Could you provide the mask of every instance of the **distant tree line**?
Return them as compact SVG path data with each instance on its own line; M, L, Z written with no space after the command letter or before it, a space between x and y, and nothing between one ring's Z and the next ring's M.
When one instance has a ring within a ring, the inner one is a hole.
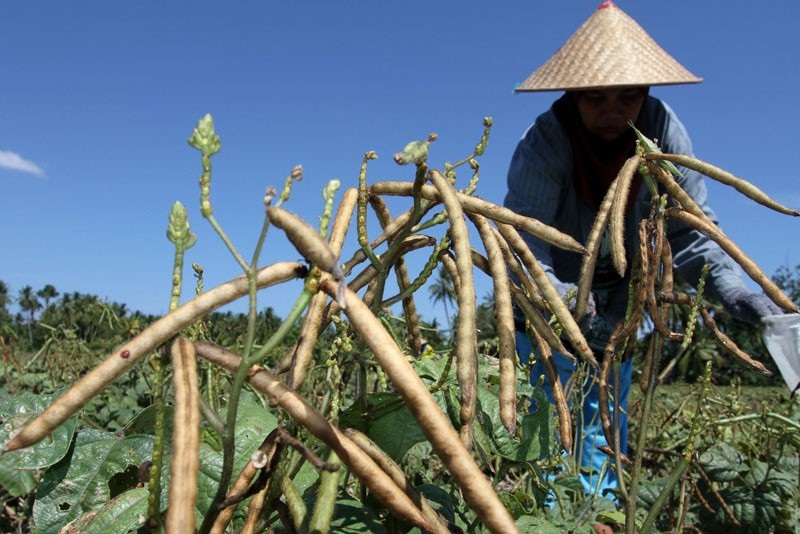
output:
M108 352L157 320L158 316L130 310L125 304L104 300L97 296L78 292L61 293L50 283L37 290L29 285L20 288L14 296L5 282L0 280L0 354L4 359L16 352L36 353L52 342L63 348L65 339L73 346L78 342L82 350ZM767 379L757 374L743 371L742 366L723 354L710 334L701 327L697 329L692 344L682 349L679 343L669 343L664 346L662 366L669 368L664 374L664 380L694 381L702 376L706 362L711 360L719 371L714 374L718 382L726 383L738 376L745 384L780 384L780 378ZM443 304L447 323L443 329L436 319L423 324L423 335L429 347L428 354L447 349L451 341L455 291L447 273L442 268L428 288L432 304ZM745 324L728 316L720 305L706 299L704 304L713 311L718 326L742 348L777 374L777 370L763 343L758 325ZM228 347L242 345L247 331L247 314L218 310L194 326L196 335ZM477 312L479 350L484 354L497 356L497 339L493 294L483 296ZM785 266L778 269L772 278L794 302L800 304L800 264L791 269ZM283 321L269 306L257 314L256 344L264 343ZM688 319L686 311L674 306L669 324L678 332ZM636 359L640 361L651 334L644 332L636 348ZM288 347L278 347L275 352L277 357ZM12 314L11 305L15 303L18 311Z

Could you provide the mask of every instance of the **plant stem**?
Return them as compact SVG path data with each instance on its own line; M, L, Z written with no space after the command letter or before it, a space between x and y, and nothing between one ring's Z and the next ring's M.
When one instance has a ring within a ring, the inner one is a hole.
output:
M626 517L625 530L626 534L636 534L636 513L639 479L642 466L643 455L647 437L647 426L652 406L657 380L651 379L648 383L643 403L636 446L636 453L633 459L634 463L632 471L625 512ZM653 335L653 376L657 375L661 357L661 337L659 333L654 331Z

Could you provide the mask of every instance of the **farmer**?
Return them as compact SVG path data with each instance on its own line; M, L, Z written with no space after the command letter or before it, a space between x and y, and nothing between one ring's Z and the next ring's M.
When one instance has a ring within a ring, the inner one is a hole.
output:
M566 91L547 111L538 117L519 142L510 165L505 206L522 215L533 217L585 243L606 191L627 158L635 154L635 134L627 123L631 120L649 139L657 139L663 152L692 155L692 144L686 131L671 108L649 94L651 86L702 82L673 59L634 21L611 1L605 1L558 51L515 90L520 91ZM698 232L670 220L667 234L673 251L674 266L687 282L697 284L704 263L711 265L704 291L718 298L732 316L753 323L781 311L767 296L747 290L735 263L715 243ZM599 361L613 326L623 318L626 310L630 268L623 279L613 269L605 236L593 279L588 315L581 323L586 339ZM604 490L617 488L617 480L608 456L597 449L607 444L598 415L598 389L596 381L590 380L585 388L582 418L576 421L576 462L593 473L580 475L586 493L604 495ZM562 296L577 285L582 258L579 254L560 250L526 233L526 242ZM625 239L629 266L639 246L638 223L650 214L651 193L637 174L632 185L626 211ZM619 426L622 453L627 453L627 403L632 375L632 361L622 362L620 383L612 385L611 394L619 398L620 409ZM704 177L683 167L677 181L714 222L717 218L709 207ZM532 350L523 320L517 322L517 348L521 359L526 362ZM577 369L570 359L556 352L553 357L564 385ZM534 383L545 373L541 360L534 365L530 380ZM554 401L545 377L548 396Z

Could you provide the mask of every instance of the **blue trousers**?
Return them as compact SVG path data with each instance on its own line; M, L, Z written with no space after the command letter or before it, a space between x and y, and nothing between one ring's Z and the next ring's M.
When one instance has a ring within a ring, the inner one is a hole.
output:
M603 496L604 489L617 489L618 482L613 463L613 458L597 449L601 446L614 446L606 441L599 416L599 409L597 373L592 370L588 378L573 386L582 388L578 396L584 402L573 423L575 463L581 468L580 479L587 494ZM614 387L609 392L612 421L614 417L613 398L618 395L620 410L619 418L620 448L622 453L627 454L628 434L628 399L632 378L632 360L628 360L620 365L620 384L613 384L613 373L610 382ZM577 365L560 353L554 352L552 356L564 387L577 370ZM544 388L550 401L554 405L554 399L543 361L539 360L534 363L530 377L532 385L538 383L540 377L544 376ZM527 363L532 352L529 338L526 333L516 332L517 350L522 363Z

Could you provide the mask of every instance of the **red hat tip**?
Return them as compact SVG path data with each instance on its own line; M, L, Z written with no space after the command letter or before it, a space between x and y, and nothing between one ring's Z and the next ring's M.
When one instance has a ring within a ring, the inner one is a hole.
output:
M610 7L617 7L615 3L611 0L604 0L597 9L604 9Z

